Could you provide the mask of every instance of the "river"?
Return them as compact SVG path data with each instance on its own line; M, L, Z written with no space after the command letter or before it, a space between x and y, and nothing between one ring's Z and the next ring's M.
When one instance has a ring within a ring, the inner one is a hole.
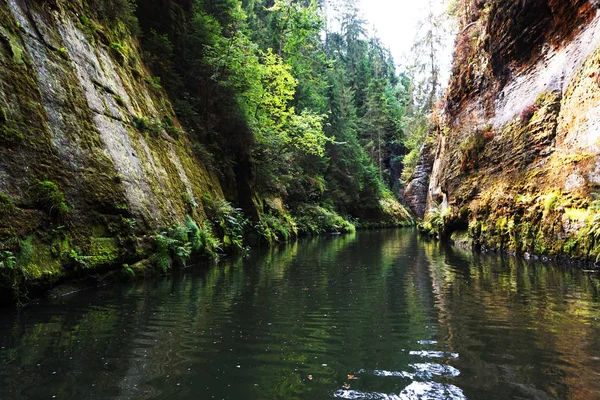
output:
M308 239L280 247L253 250L247 259L225 260L216 266L186 270L171 277L88 290L16 311L0 312L0 399L312 399L600 399L600 281L596 273L487 255L476 255L421 238L412 231L385 230Z

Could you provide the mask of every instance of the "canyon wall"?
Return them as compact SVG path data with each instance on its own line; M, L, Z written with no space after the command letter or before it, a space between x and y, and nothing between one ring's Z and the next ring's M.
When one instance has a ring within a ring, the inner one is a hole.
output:
M172 106L160 86L144 66L138 45L121 21L112 27L102 26L95 22L85 2L70 2L10 0L0 2L0 240L5 250L20 254L22 276L16 277L14 284L34 290L36 286L48 286L67 278L89 275L106 267L136 261L148 253L150 242L145 234L182 222L187 214L199 222L205 217L201 204L203 195L223 196L218 178L194 156L191 144L177 122Z
M434 117L431 140L437 142L433 159L428 151L423 153L422 160L430 170L428 189L412 200L412 204L426 203L428 208L442 207L443 234L483 248L551 258L563 256L591 261L600 253L600 202L595 193L600 193L600 21L597 2L585 0L538 0L524 1L494 0L490 1L468 1L456 42L453 71L442 112Z

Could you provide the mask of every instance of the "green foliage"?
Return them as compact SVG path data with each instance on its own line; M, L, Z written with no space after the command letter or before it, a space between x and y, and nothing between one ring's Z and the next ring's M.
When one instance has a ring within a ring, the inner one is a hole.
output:
M307 234L338 233L351 233L355 231L355 226L341 217L336 213L318 205L305 204L301 206L296 210L295 219L300 233Z
M69 207L67 206L63 192L58 187L54 182L48 181L39 181L32 189L33 199L36 205L42 209L46 210L50 214L61 215L65 214L69 211Z
M127 280L131 280L135 279L135 275L136 276L134 271L132 268L125 264L123 267L122 272L123 279Z
M163 128L162 121L159 119L149 118L141 116L134 116L131 121L132 126L141 132L146 133L150 133L154 137L158 136Z
M170 271L174 264L183 267L191 256L192 248L187 236L187 230L183 225L179 225L164 232L156 235L156 252L153 258L153 263L159 272L166 274Z
M161 125L164 130L173 138L175 139L179 138L182 133L182 130L177 127L174 122L172 118L166 115L161 119Z
M203 196L203 202L205 211L216 228L222 238L223 245L237 251L241 252L245 250L243 239L245 227L248 225L248 221L245 217L241 209L233 207L230 203L223 199L213 199L210 195Z
M261 215L260 221L256 224L255 229L264 240L269 243L285 242L298 236L298 230L295 219L288 213L272 212Z
M129 50L127 46L122 44L118 42L114 42L110 44L110 48L117 60L121 65L125 65L127 62L129 58Z
M4 275L4 274L12 272L15 268L16 264L16 258L11 251L0 251L0 275Z
M406 109L411 94L407 77L398 77L390 53L377 38L368 38L364 22L353 2L345 2L336 16L341 22L339 31L323 33L325 27L321 1L264 0L208 2L197 0L184 8L167 1L168 6L160 6L154 2L139 2L140 15L165 14L160 21L144 20L147 30L142 42L145 62L159 79L149 83L162 85L173 99L178 119L185 128L198 158L225 180L235 174L238 180L248 178L233 171L242 165L248 166L253 188L258 195L280 197L293 209L305 202L325 203L345 214L360 215L366 206L376 209L388 185L397 186L405 150L404 135ZM258 224L265 231L277 232L278 239L291 236L287 225L279 228L273 214ZM240 247L237 234L226 233L228 223L218 219L213 221L226 246ZM147 132L151 121L137 121L138 129ZM160 124L168 133L171 126L163 119ZM415 144L414 160L420 147Z
M161 84L161 78L158 76L148 76L146 79L146 81L152 88L157 89L161 89L163 88Z
M445 207L441 205L436 205L426 212L425 219L421 225L421 229L430 235L438 238L444 237L446 230L448 219L450 215L450 208L447 206Z
M199 254L204 253L212 258L216 258L221 250L221 242L214 236L209 222L206 220L200 228L193 219L188 215L185 219L185 224L189 231L189 237L193 251L199 253Z
M90 0L89 5L97 12L99 17L103 20L112 22L113 21L118 20L125 24L133 35L136 35L140 32L139 23L135 13L137 8L135 0ZM83 16L80 17L81 21L85 25L90 22L88 17Z
M206 221L200 228L190 216L186 216L184 224L180 224L156 235L155 240L155 252L151 259L152 263L158 271L163 274L167 274L174 266L184 267L189 260L192 254L205 255L215 260L221 248L221 242L213 235L211 226Z

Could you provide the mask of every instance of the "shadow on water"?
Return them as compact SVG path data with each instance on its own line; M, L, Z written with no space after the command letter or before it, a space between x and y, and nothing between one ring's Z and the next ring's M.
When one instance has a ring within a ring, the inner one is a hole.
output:
M178 276L84 292L20 311L0 314L0 399L139 399L320 399L335 398L358 399L584 399L600 397L600 336L598 292L600 284L595 274L498 257L477 256L421 239L411 231L385 230L342 236L313 238L280 247L256 250L246 259L228 260L207 270L187 270Z

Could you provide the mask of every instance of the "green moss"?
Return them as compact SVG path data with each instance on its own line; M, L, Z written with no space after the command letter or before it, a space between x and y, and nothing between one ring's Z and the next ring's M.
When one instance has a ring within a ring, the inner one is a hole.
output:
M558 203L560 196L557 192L551 192L546 195L542 198L543 200L544 212L547 213L551 211L555 208Z
M92 238L89 248L85 254L78 248L71 249L68 256L74 265L76 270L83 270L94 269L100 266L108 266L117 264L121 256L121 251L116 238L108 237L104 237L100 238Z
M18 256L19 263L23 269L23 273L27 280L34 281L44 278L51 282L56 280L64 274L61 259L55 256L51 246L36 235L32 235L21 243L21 251Z
M114 95L113 97L115 101L119 106L124 107L125 107L125 103L123 99L119 96L118 95Z
M586 209L566 208L565 209L565 215L568 219L572 221L584 222L590 222L593 216L593 213Z
M0 192L0 218L8 215L15 211L16 207L13 202L11 198L9 196L2 192Z
M1 38L8 42L10 48L12 53L14 62L18 64L23 64L23 55L24 51L20 44L18 38L7 31L4 27L0 26L0 38Z
M5 123L0 125L0 143L7 145L14 145L22 142L25 138L24 134L18 130L14 128L9 126Z
M116 238L108 238L92 238L89 255L85 260L87 265L92 268L102 265L110 265L115 264L122 254Z
M54 183L50 181L41 181L36 185L34 186L33 191L34 200L37 206L47 211L51 214L56 213L60 215L67 213L69 209L65 201L65 198L63 192L59 190L58 186Z

